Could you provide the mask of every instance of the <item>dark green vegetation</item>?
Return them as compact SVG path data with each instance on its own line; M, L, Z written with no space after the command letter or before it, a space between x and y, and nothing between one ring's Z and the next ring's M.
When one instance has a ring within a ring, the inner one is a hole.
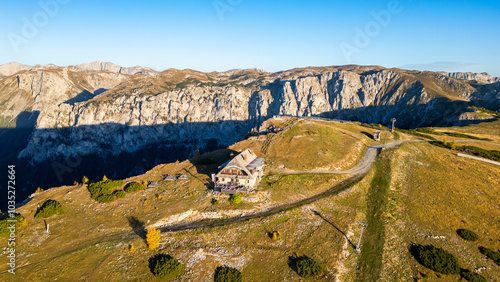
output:
M433 144L440 147L451 149L476 156L496 161L500 161L500 151L492 150L488 150L473 146L457 146L452 144L454 143L447 142L446 144L443 142L432 142L432 144Z
M134 182L127 184L127 185L124 189L124 190L126 193L130 193L138 191L144 190L144 186L142 184L135 182Z
M118 198L113 194L104 194L106 195L102 195L96 198L95 200L100 203L109 203L114 201Z
M54 215L59 215L64 213L64 207L58 202L54 200L47 200L40 208L36 213L35 216L36 219L43 218L47 218Z
M183 270L183 265L179 261L172 257L167 255L161 255L152 259L151 258L152 270L153 274L158 278L163 279L167 279L172 278L181 274Z
M419 128L414 130L410 130L396 129L399 131L405 133L411 134L428 139L435 141L437 140L436 138L430 135L429 134L441 136L445 135L458 138L464 138L476 140L489 141L493 141L490 139L486 138L482 138L475 136L467 134L454 132L439 132L432 130L434 129L426 128Z
M211 202L212 205L218 205L219 204L219 200L215 199L212 199Z
M435 271L439 273L446 274L458 274L460 270L460 266L456 257L442 248L438 248L431 245L421 246L423 245L417 245L412 247L415 256L418 262L424 266Z
M12 218L7 215L9 214L3 214L0 220L0 237L5 237L9 235L11 231L7 228L10 226L11 226L12 222L9 222L10 220L17 221L17 226L18 226L20 221L25 219L24 218L23 216L18 214L13 217Z
M479 236L474 232L470 230L464 229L458 229L457 232L457 234L465 240L470 241L477 241L479 238Z
M239 282L243 281L243 277L241 272L237 270L237 269L224 267L224 268L221 267L217 269L214 277L214 281L217 282Z
M368 225L363 236L363 242L361 247L362 251L358 262L359 274L358 280L363 281L378 281L382 267L382 258L383 248L385 241L385 230L383 218L388 201L388 191L391 181L391 166L390 153L383 152L380 156L380 160L375 165L375 174L370 186L368 193L367 214L367 221Z
M486 278L472 271L465 269L460 269L460 276L464 279L471 282L486 282L487 280Z
M484 255L485 255L492 260L498 265L500 266L500 249L499 251L495 251L491 249L484 247L479 247L480 252Z
M113 180L107 179L109 180L104 180L99 182L93 183L91 183L88 187L88 189L91 194L92 199L96 200L98 198L103 195L109 195L112 193L112 189L120 186L124 184L122 180Z
M241 203L242 201L241 197L239 196L241 195L235 194L231 196L229 200L231 203L232 204L236 205Z
M122 198L126 197L126 192L122 190L118 190L114 192L113 195L117 197L115 198Z
M324 270L322 266L317 262L313 259L306 256L300 256L302 257L298 257L295 261L295 265L297 272L301 277L305 278L309 278L316 277L322 274Z
M475 106L471 107L477 111L483 112L493 115L495 117L500 119L500 113L498 112L492 111L484 108L474 107Z

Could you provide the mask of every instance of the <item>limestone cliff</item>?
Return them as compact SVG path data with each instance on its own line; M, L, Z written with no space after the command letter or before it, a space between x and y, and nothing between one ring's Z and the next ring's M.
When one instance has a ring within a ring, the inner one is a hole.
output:
M356 120L373 123L388 124L393 117L397 118L399 127L414 127L444 124L463 123L470 101L487 96L493 101L499 101L498 87L494 85L482 92L468 84L438 73L424 72L413 72L375 67L338 67L300 69L277 73L265 73L250 70L211 74L184 72L174 86L167 81L163 87L161 73L158 78L135 76L126 82L87 101L71 104L66 103L49 105L45 103L37 122L37 127L28 146L19 156L30 159L35 163L58 157L69 157L82 154L117 155L123 152L133 152L153 144L183 144L192 146L193 150L204 148L205 140L215 140L219 146L227 146L243 138L248 131L272 115L317 116Z
M39 113L34 131L27 147L18 155L34 163L84 154L117 155L123 152L134 152L156 144L190 146L193 151L204 147L209 139L221 146L229 145L243 138L248 131L272 115L319 116L355 120L372 123L388 124L391 118L396 117L398 126L406 128L435 125L449 125L467 122L468 115L463 115L472 103L499 111L500 86L497 82L479 86L478 81L493 82L498 79L482 74L456 74L410 71L378 67L348 66L296 69L274 73L254 69L207 73L190 70L167 70L160 73L143 67L125 68L109 63L93 62L93 63L63 68L50 65L30 68L16 64L0 67L4 74L14 73L0 80L1 115L4 120L13 119L23 111Z

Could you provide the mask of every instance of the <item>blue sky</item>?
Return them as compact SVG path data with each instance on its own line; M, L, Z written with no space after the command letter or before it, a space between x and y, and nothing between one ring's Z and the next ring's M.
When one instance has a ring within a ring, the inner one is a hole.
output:
M170 68L189 68L204 71L221 71L236 68L259 68L274 72L297 67L354 64L434 70L487 72L500 77L500 1L456 1L399 0L372 1L216 0L155 1L107 1L49 0L16 2L1 0L0 21L0 64L15 61L30 65L51 63L63 66L101 60L125 66L143 65L159 70Z

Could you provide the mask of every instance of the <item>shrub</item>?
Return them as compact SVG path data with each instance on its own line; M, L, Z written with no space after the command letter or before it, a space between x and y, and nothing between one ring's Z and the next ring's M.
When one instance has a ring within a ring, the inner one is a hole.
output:
M109 180L92 183L88 186L88 189L91 194L92 199L96 199L101 196L103 195L107 195L111 194L112 189L120 186L124 184L122 180L111 180L107 179Z
M54 200L47 200L36 213L35 216L36 219L43 218L47 218L51 216L56 214L59 215L64 213L64 207L58 202Z
M487 282L487 279L484 277L476 273L466 269L461 269L460 272L460 276L466 280L472 282Z
M500 250L496 252L494 250L487 248L483 247L479 247L480 252L484 255L485 255L489 258L493 260L497 265L500 265Z
M450 253L441 248L438 248L431 245L423 246L420 245L416 247L417 254L417 259L420 263L426 267L431 269L439 273L446 274L458 274L460 270L459 264L457 258Z
M115 195L111 194L107 194L109 195L102 195L96 198L95 200L100 203L109 203L115 201L117 199Z
M148 249L153 250L159 247L159 242L161 238L160 231L154 228L150 228L152 229L148 229L148 231L146 235L146 240L148 245Z
M126 197L126 192L122 190L118 190L113 193L117 198L122 198Z
M232 268L218 268L216 271L214 282L241 282L243 279L242 273L236 269Z
M183 267L181 263L177 260L176 259L169 256L163 256L157 260L156 261L154 265L153 272L153 273L157 278L164 279L172 278L173 277L181 274L183 269Z
M18 214L13 217L12 218L7 215L6 213L0 221L0 237L4 237L9 236L11 232L8 228L13 223L8 221L12 220L17 220L17 222L16 226L19 227L27 225L27 222L22 215Z
M126 193L130 193L142 190L144 190L144 186L142 184L135 182L134 182L127 184L127 185L124 190Z
M470 230L464 229L458 229L457 232L458 235L464 239L468 241L477 241L479 238L479 236L474 232Z
M219 204L219 200L215 199L212 199L211 202L212 205L218 205Z
M236 205L241 203L242 201L241 196L237 194L234 194L230 197L229 202L230 200L231 204L235 204Z
M302 256L297 258L295 263L296 263L297 272L301 277L305 278L309 278L318 276L322 274L323 272L323 267L313 259L306 256Z

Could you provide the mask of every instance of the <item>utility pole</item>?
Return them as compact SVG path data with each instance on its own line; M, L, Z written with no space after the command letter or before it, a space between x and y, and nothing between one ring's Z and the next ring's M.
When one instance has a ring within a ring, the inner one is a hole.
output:
M393 117L391 120L392 124L392 132L394 132L395 124L396 120L397 122L396 118Z
M360 249L360 245L364 229L365 228L369 225L365 222L359 222L358 220L357 224L362 226L362 227L359 240L356 248L358 252L362 251Z

